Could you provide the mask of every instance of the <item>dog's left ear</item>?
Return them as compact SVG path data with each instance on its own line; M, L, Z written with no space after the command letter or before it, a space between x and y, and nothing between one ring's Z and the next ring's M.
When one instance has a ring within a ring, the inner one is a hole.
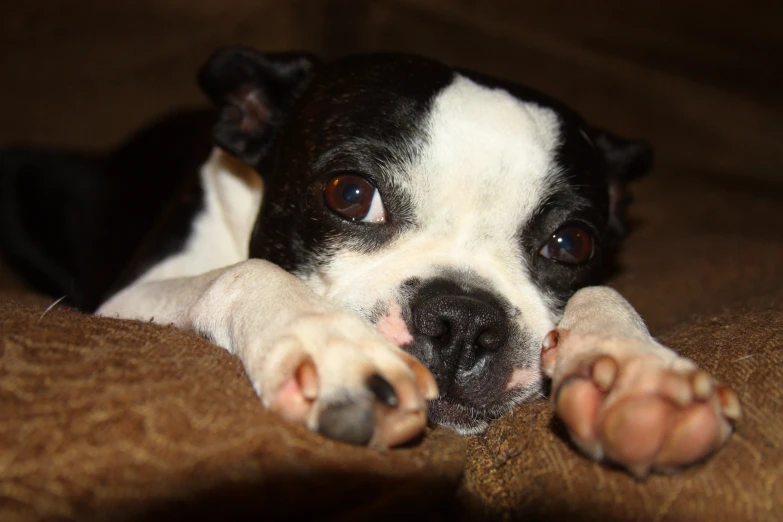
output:
M256 166L269 149L277 131L296 100L307 86L320 62L316 57L307 53L262 53L250 48L235 46L221 49L215 52L202 67L198 74L198 84L218 109L218 118L213 131L213 138L216 144L251 166Z
M624 139L603 130L598 130L593 133L592 142L603 159L609 189L610 217L609 225L620 238L627 233L626 218L627 207L632 200L631 194L627 191L626 186L629 182L647 173L652 167L653 155L651 147L645 141Z

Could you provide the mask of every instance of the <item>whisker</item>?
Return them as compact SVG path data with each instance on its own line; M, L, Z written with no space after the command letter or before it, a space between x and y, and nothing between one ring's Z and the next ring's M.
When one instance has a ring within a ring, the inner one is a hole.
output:
M67 296L68 295L63 295L63 296L56 300L52 303L45 309L41 315L38 320L38 323L42 322L41 321L48 312L52 310L55 306L64 300Z

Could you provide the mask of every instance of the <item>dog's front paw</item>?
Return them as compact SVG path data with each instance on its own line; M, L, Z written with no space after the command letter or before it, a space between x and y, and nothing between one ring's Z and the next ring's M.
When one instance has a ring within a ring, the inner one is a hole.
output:
M565 424L574 443L595 460L606 460L626 468L637 477L645 477L650 471L670 472L701 460L716 450L728 440L732 431L732 422L740 416L740 405L732 389L719 385L705 372L697 369L691 361L661 350L651 349L643 343L655 343L650 339L627 337L609 337L591 334L581 335L565 332L553 332L547 337L542 355L544 366L551 363L552 352L565 350L580 355L565 360L555 373L552 390L553 403L556 414Z
M301 423L330 438L354 444L387 447L407 442L422 433L426 426L427 400L435 398L438 393L436 384L430 373L419 361L385 339L368 323L354 314L339 312L319 312L297 318L272 343L257 347L245 361L246 370L257 392L267 407L289 420Z

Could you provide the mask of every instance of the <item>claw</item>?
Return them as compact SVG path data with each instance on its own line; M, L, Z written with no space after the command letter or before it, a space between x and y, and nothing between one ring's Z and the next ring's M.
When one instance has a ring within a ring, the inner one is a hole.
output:
M734 421L738 420L742 417L740 402L735 392L731 388L724 386L718 386L718 394L722 408L723 415L727 418Z
M661 385L661 395L669 399L677 405L682 407L690 405L693 401L694 397L693 383L683 379L678 375L670 373L662 378Z
M693 391L697 400L703 401L708 399L713 394L713 387L711 378L707 373L702 370L697 370L692 378Z
M439 396L439 391L435 380L430 371L416 358L404 352L401 356L413 373L416 379L417 386L421 392L425 400L433 400Z
M553 375L557 359L557 347L560 341L560 333L556 330L551 330L544 338L542 343L541 360L541 368L545 375L552 377Z
M611 389L617 375L618 369L617 363L612 357L606 356L600 356L595 362L592 369L592 379L600 390L605 393Z
M542 348L544 351L549 350L556 347L559 341L559 335L557 330L551 330L545 337L543 341Z
M296 379L299 384L302 396L306 399L312 401L316 399L318 395L318 378L316 370L312 360L307 360L298 367L296 374Z
M384 378L378 374L372 374L367 381L367 386L381 402L390 407L394 407L398 405L399 401L393 386Z

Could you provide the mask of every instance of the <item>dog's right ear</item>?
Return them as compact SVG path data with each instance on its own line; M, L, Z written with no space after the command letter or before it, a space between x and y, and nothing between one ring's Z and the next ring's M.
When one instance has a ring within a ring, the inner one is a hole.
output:
M604 164L609 192L610 214L609 224L612 231L619 237L624 237L627 233L626 215L627 207L633 199L626 187L629 182L644 175L652 168L653 158L653 153L649 144L640 140L631 140L619 137L604 130L597 129L592 131L593 136L587 138L589 143L599 152Z
M264 54L249 48L236 46L217 50L202 67L198 74L198 84L218 109L218 118L213 131L213 138L216 144L251 166L256 166L268 150L278 129L294 102L305 89L320 61L312 55L305 53L288 53Z

